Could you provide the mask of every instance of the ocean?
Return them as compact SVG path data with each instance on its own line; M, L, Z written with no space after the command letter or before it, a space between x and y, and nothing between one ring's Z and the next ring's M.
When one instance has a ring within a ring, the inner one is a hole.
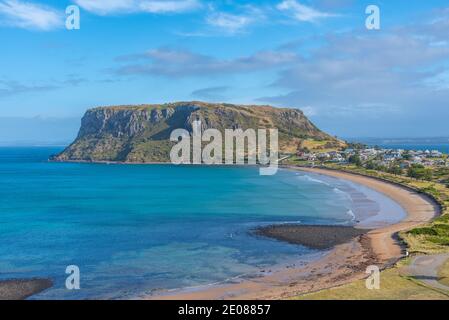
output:
M307 224L353 224L359 207L351 194L356 194L363 204L372 202L371 211L400 211L391 200L373 191L348 184L340 180L281 169L275 176L260 176L257 168L253 167L88 164L84 163L54 163L46 161L50 155L59 152L62 148L46 147L21 148L5 147L0 150L0 279L51 277L54 281L54 287L33 297L33 299L114 299L134 297L169 289L190 287L222 282L235 277L251 277L267 267L280 266L302 259L306 261L318 257L323 252L251 235L251 229L261 225L292 222ZM81 274L81 290L67 290L65 268L70 265L79 266Z
M428 150L437 150L444 153L449 154L449 138L395 138L397 139L391 138L388 139L384 138L349 138L348 141L357 142L361 142L373 147L378 146L389 149L419 150L423 151Z
M423 151L430 150L428 151L436 150L446 154L449 154L449 144L417 144L413 143L405 144L404 143L400 144L389 143L387 144L380 144L379 146L383 148L394 149L412 150L419 151Z

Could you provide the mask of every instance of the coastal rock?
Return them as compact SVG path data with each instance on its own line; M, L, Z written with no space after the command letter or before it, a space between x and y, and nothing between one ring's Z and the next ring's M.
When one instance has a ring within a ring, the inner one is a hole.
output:
M350 226L317 225L316 225L281 224L283 225L273 225L257 228L253 233L257 235L291 243L305 246L310 248L323 250L328 249L340 244L346 243L352 239L367 233L369 229L360 229Z
M49 279L16 279L10 280L0 281L0 300L22 300L27 298L33 295L41 292L53 286L53 281Z
M61 153L51 158L56 161L96 161L139 162L145 163L152 162L168 162L170 150L174 143L169 140L171 131L181 128L192 132L192 125L194 121L201 120L203 130L211 128L217 129L223 133L225 129L248 129L277 128L279 132L279 141L280 151L286 153L294 153L302 139L309 139L339 143L336 139L321 131L298 109L278 108L267 106L257 106L222 104L215 104L200 102L180 102L171 104L153 105L101 107L88 110L82 119L79 133L75 141Z

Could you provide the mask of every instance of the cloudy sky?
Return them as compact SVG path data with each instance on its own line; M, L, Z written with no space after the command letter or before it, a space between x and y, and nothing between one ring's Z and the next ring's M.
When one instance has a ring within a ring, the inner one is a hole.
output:
M382 137L449 136L449 5L447 0L308 0L71 0L50 0L44 1L0 0L0 124L10 124L0 127L0 141L11 138L11 122L17 125L17 132L23 132L20 119L27 118L22 124L28 127L34 118L42 128L48 122L58 135L58 141L73 138L80 118L87 108L102 105L133 104L196 100L251 104L268 104L302 109L319 127L333 134L344 137ZM380 8L381 30L367 30L365 8L372 3ZM80 7L81 30L65 29L66 9L70 4ZM28 138L49 139L51 132L44 137L37 128Z

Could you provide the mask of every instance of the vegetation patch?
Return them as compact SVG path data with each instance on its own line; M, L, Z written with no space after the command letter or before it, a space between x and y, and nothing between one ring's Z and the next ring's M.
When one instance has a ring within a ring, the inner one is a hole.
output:
M401 276L398 268L394 268L386 270L381 273L381 285L379 290L368 290L365 284L365 280L359 280L349 284L297 297L294 299L307 300L351 300L355 299L362 300L419 300L423 299L440 300L447 300L449 297L446 295L414 281L406 277Z

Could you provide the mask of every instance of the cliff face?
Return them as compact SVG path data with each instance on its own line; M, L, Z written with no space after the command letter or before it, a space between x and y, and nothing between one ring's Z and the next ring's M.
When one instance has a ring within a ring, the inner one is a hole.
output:
M201 120L203 129L214 128L222 132L226 129L242 129L275 128L279 130L280 152L292 153L296 151L300 142L306 139L338 144L336 140L318 129L308 120L300 110L292 109L281 109L268 106L244 106L225 104L211 104L199 102L182 102L174 104L130 106L105 107L88 110L82 119L81 127L77 138L71 145L52 159L58 161L113 161L136 162L168 162L170 150L174 143L169 140L172 131L181 127L192 133L192 123L196 120Z

